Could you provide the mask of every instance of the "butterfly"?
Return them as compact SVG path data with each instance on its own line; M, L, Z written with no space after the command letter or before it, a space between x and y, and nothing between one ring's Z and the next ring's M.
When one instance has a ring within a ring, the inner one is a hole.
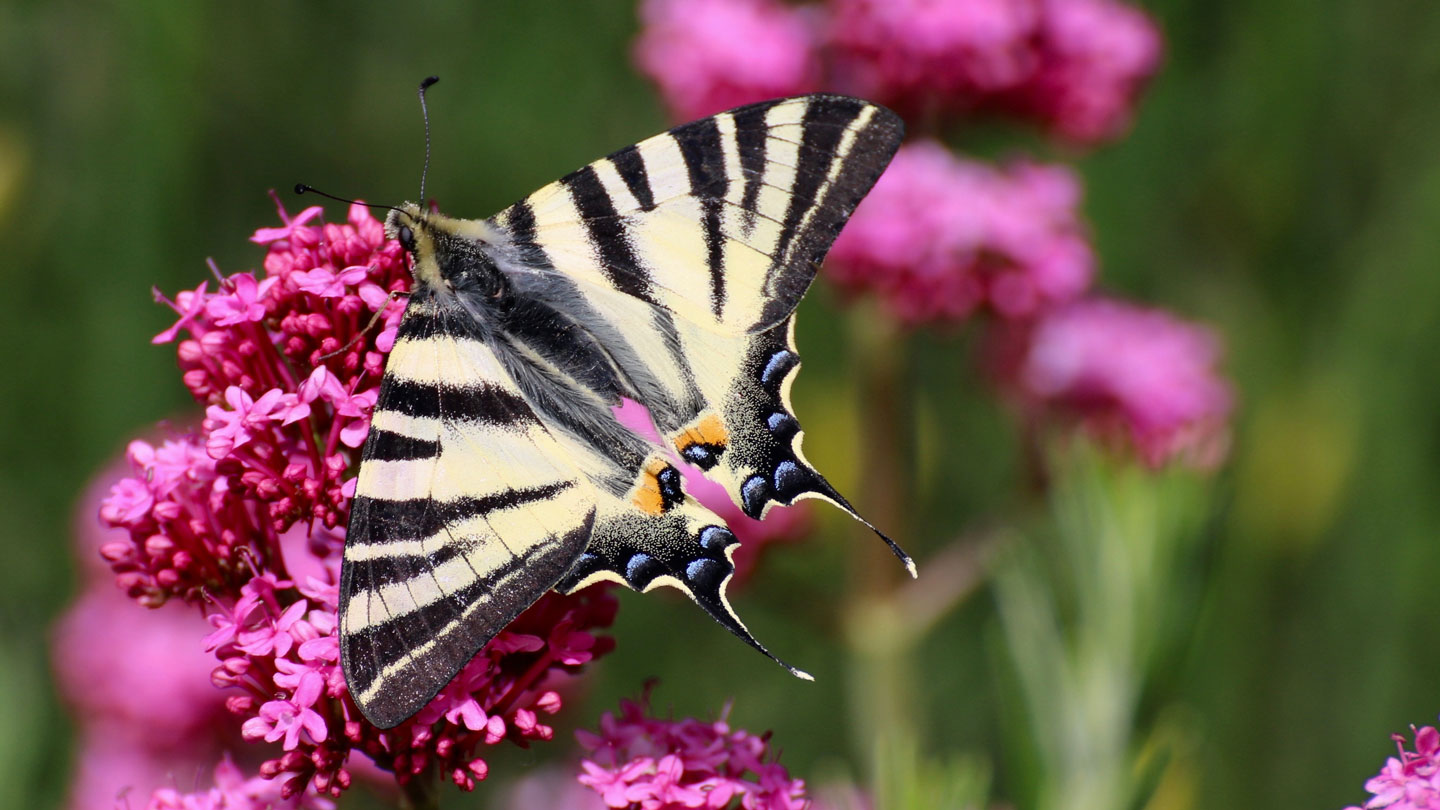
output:
M725 597L737 540L724 521L684 491L679 459L721 484L746 515L759 519L771 505L820 497L871 526L805 459L788 392L800 361L794 344L794 312L836 235L889 162L904 135L901 119L883 107L840 95L810 95L748 105L674 128L581 168L485 220L454 219L411 203L392 209L384 229L410 256L414 284L386 366L363 451L343 556L339 622L343 674L361 713L377 727L390 728L414 715L497 633L550 589L568 594L598 581L613 581L642 592L665 585L681 590L726 629L774 660L745 627ZM664 447L621 425L614 412L627 399L645 406ZM912 574L915 564L894 542L875 529Z

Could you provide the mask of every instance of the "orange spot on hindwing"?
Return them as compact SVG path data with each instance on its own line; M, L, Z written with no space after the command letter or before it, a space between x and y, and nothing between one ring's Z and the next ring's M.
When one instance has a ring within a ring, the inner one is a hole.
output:
M682 476L679 470L659 456L651 456L645 463L631 491L631 502L642 511L653 516L658 516L684 501L685 495L682 484Z
M709 470L715 466L724 452L728 441L728 433L719 414L713 411L701 412L698 417L671 437L672 444L685 460L703 470Z

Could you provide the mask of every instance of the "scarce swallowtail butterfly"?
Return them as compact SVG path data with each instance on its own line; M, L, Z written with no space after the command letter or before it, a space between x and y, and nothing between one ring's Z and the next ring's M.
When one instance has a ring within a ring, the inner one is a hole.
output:
M674 128L571 173L486 220L453 219L410 202L391 211L384 228L410 254L414 284L387 364L364 448L343 557L339 620L343 674L364 717L385 729L413 716L500 630L551 588L565 594L606 579L644 592L662 585L680 589L729 631L769 657L726 601L736 539L723 520L684 491L679 458L722 485L745 514L759 519L770 506L814 496L864 520L806 460L788 395L799 361L794 342L794 311L839 230L889 162L904 135L901 119L883 107L838 95L810 95L749 105ZM613 412L627 398L646 406L664 447L620 425ZM876 529L910 571L911 558Z

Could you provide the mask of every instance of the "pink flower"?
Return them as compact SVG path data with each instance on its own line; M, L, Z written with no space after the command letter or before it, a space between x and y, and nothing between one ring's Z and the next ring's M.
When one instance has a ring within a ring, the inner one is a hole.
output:
M348 447L357 448L362 445L369 430L369 416L378 397L378 385L358 394L352 394L328 368L320 365L300 387L298 397L301 402L310 403L319 397L334 407L336 415L346 417L352 420L342 428L339 434L340 441ZM354 384L361 383L358 377Z
M1107 299L1086 299L1051 312L1027 329L1018 329L1002 340L1017 341L1009 371L1002 370L1028 408L1078 419L1091 433L1104 437L1120 435L1128 439L1146 462L1154 467L1176 459L1207 469L1223 461L1228 441L1227 419L1234 399L1229 385L1217 371L1221 350L1217 337L1206 328L1186 323L1165 312Z
M1367 781L1364 787L1373 796L1364 805L1364 809L1387 808L1394 810L1440 810L1440 733L1433 727L1426 726L1415 731L1415 748L1414 752L1405 750L1405 736L1397 734L1392 736L1400 755L1389 758L1379 774ZM1361 810L1352 806L1345 810Z
M238 767L226 755L214 770L215 787L193 793L182 793L176 788L163 788L155 792L145 806L145 810L333 810L334 803L311 793L301 793L290 796L283 795L283 789L279 783L260 777L246 779Z
M325 681L316 671L308 670L299 677L288 681L277 675L274 679L277 686L289 686L293 691L293 698L266 702L260 707L259 714L243 723L242 732L246 739L262 738L270 742L284 738L283 748L287 751L293 750L298 746L302 731L309 742L318 744L325 741L328 732L325 720L311 708L323 692Z
M811 29L804 13L774 0L644 0L639 8L643 31L635 46L635 58L640 70L659 84L662 96L677 119L689 120L751 102L810 91L817 88L818 68Z
M272 192L272 197L276 203L277 211L283 223L282 227L276 228L262 228L255 231L250 240L256 244L267 245L288 240L299 230L305 227L309 221L323 215L323 207L318 205L308 207L292 218L286 211L279 197Z
M956 157L936 142L922 141L904 146L859 208L837 240L824 268L831 280L852 291L878 294L901 320L913 323L961 320L983 305L1008 318L1026 317L1080 295L1089 285L1094 273L1094 258L1078 213L1080 190L1078 178L1067 168L1019 162L1000 168Z
M158 289L153 290L156 300L172 307L180 316L179 320L169 328L152 338L152 343L159 344L171 342L181 329L189 329L197 317L205 312L207 302L206 289L208 282L203 282L193 291L183 291L178 294L174 303L169 302Z
M1043 9L1039 0L834 0L829 35L842 89L906 108L924 108L931 97L964 107L974 107L983 94L1013 89L1033 74L1038 58L1032 45Z
M273 411L282 406L283 390L273 389L265 392L257 401L239 387L231 386L225 390L225 400L229 408L215 405L208 406L205 427L209 433L206 448L212 458L220 459L229 455L232 451L249 442L255 432L263 430Z
M770 759L766 738L731 729L723 718L707 724L693 719L677 721L650 718L645 702L622 701L620 716L607 713L601 719L600 732L577 731L578 742L588 753L577 781L597 792L606 806L613 808L639 807L643 810L678 810L682 808L727 808L736 796L745 810L804 810L809 804L803 780L791 779L783 767Z
M347 286L357 286L368 280L368 268L359 266L351 266L337 273L322 267L293 274L296 287L302 291L328 298L342 297L346 292Z
M1049 123L1060 136L1081 143L1095 143L1120 136L1129 124L1136 99L1158 69L1162 51L1162 39L1154 21L1138 8L1112 0L1044 0L1039 35L1039 67L1034 76L1014 93L1009 103L1020 111Z
M319 208L291 218L281 209L283 227L257 230L253 240L267 246L264 280L240 273L226 292L184 294L177 352L185 384L207 411L199 429L155 445L137 440L128 449L130 473L112 487L99 512L118 535L98 544L123 593L151 607L178 599L194 608L193 626L175 640L211 657L192 683L238 720L244 740L275 745L258 776L281 807L341 793L351 783L350 761L372 761L402 783L440 772L468 791L489 774L479 746L549 740L554 730L542 720L562 708L553 686L614 645L590 632L611 622L616 604L601 588L570 596L548 595L510 625L419 716L383 732L363 722L348 694L339 663L337 628L339 557L360 453L389 345L365 328L379 310L392 330L404 308L389 296L410 283L403 253L364 206L354 205L344 226L318 222ZM153 807L211 807L236 795L222 785L219 793L155 795ZM166 697L147 692L145 711L159 713Z
M935 113L1007 112L1037 121L1061 137L1080 144L1093 144L1119 136L1128 124L1135 101L1160 64L1161 40L1156 25L1142 10L1113 0L835 0L829 29L830 59L840 89L893 105L917 116L933 117Z
M231 288L230 292L220 293L208 299L206 306L206 314L214 319L214 326L228 326L261 320L266 314L264 299L270 287L275 283L276 279L271 278L258 282L249 273L241 273L226 279L225 286Z

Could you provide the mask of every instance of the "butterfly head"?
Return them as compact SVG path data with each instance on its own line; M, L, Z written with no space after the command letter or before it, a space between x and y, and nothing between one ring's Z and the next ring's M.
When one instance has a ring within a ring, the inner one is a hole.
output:
M423 209L415 203L407 202L396 208L392 208L385 221L385 233L388 238L398 241L411 258L412 273L419 283L435 286L443 283L437 259L435 231L444 228L452 221L448 217Z
M496 247L504 238L493 226L482 220L455 219L408 202L391 210L385 224L386 237L398 241L411 258L412 273L419 287L442 293L473 293L493 302L507 297L508 284L494 262Z

